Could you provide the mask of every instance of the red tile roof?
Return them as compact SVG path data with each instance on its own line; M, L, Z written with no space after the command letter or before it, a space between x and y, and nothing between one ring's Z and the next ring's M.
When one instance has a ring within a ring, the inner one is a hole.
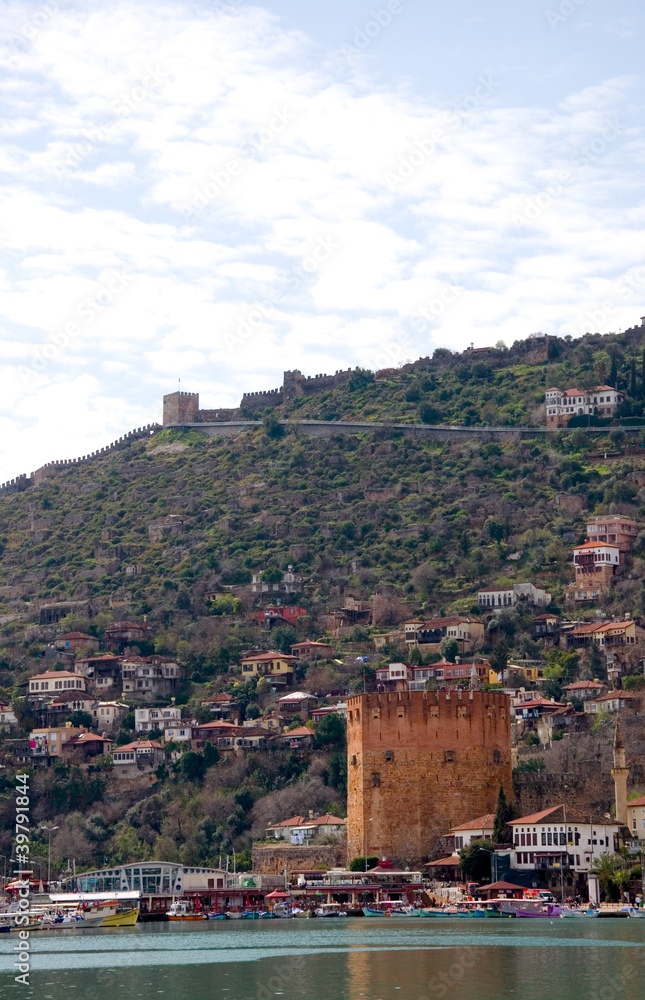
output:
M493 829L495 818L495 814L487 814L463 824L453 827L450 831L484 830Z
M563 809L562 805L558 805L539 812L533 813L511 821L509 825L533 825L538 824L557 811Z
M126 745L114 747L114 752L130 751L140 749L163 749L162 745L156 741L146 740L142 741L136 741Z
M302 726L295 729L286 732L282 734L284 738L299 737L305 737L303 736L313 737L314 734L312 730L304 726Z
M619 550L619 546L613 544L602 541L589 541L579 545L574 546L574 552L594 548L614 548Z
M49 680L54 678L58 679L65 678L76 678L81 679L81 675L68 671L49 671L44 673L30 676L29 680L40 680L45 679Z
M645 806L645 794L635 799L629 800L627 803L628 808L631 806L636 806L638 807Z
M604 686L602 683L588 680L583 680L568 685L564 687L564 691L589 690L587 689L601 690Z
M242 663L250 661L263 661L279 659L289 661L295 661L297 658L290 655L277 652L267 652L260 654L250 654L242 657L241 660Z
M75 631L77 632L71 632L57 637L56 641L76 639L91 640L96 642L100 641L95 637L81 632Z

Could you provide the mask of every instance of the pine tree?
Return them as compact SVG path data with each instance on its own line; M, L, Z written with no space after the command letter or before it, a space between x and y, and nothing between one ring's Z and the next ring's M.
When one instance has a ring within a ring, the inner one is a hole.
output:
M493 836L493 840L495 844L502 843L512 843L513 837L512 828L508 825L515 815L515 811L512 804L507 801L503 786L500 785L494 823Z
M636 362L635 358L632 358L631 366L630 379L630 395L634 400L637 395L636 370Z
M645 399L645 348L642 354L641 380L641 397Z

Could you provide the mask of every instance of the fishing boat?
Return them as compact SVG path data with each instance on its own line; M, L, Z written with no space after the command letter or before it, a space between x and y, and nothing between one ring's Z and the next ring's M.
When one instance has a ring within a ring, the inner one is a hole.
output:
M206 915L200 911L192 911L188 902L182 901L176 901L171 904L170 908L167 912L168 921L187 920L202 920L207 919Z
M622 911L626 911L629 918L645 918L645 910L637 907L631 906L626 907L622 907Z
M100 927L115 927L134 926L137 922L139 918L139 907L133 907L128 909L118 910L115 914L107 915Z
M220 911L213 911L207 915L207 919L212 920L225 920L229 918L226 912Z
M382 917L389 915L389 911L385 911L385 910L367 906L363 906L363 912L364 916L369 917Z

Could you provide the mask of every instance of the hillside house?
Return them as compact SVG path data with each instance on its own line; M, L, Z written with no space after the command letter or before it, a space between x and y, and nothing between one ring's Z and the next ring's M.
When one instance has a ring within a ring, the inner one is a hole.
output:
M483 644L485 633L485 628L483 623L467 616L452 616L448 617L438 617L422 623L413 631L407 627L410 623L406 623L406 644L410 647L417 645L424 652L438 652L442 641L446 638L456 640L460 654L476 652Z
M61 751L62 758L65 763L76 765L93 763L98 757L104 757L110 754L113 741L108 736L84 732L66 741L62 746Z
M76 712L84 712L91 715L95 699L91 693L75 690L62 692L54 696L50 700L40 701L33 709L40 725L47 726L60 726Z
M346 720L347 716L347 701L344 701L332 706L323 706L311 710L311 718L315 724L319 722L327 715L332 714L337 714Z
M108 624L104 630L104 641L106 646L110 649L120 650L122 646L126 644L130 645L149 640L152 638L153 632L152 628L147 622L137 623L126 621L122 621Z
M408 687L408 681L410 669L405 663L391 663L386 666L377 670L375 675L377 691L385 692L388 691L405 691Z
M392 647L401 647L405 645L406 636L406 632L402 630L394 630L387 632L373 635L372 640L375 650L377 651Z
M600 682L596 681L583 680L565 686L563 689L568 697L582 702L601 696L606 690L606 686Z
M156 701L172 695L176 692L183 676L183 667L176 662L158 655L153 655L148 657L133 656L122 660L121 664L123 697L148 701Z
M288 720L297 715L304 721L309 717L310 710L314 707L318 700L317 697L306 692L298 691L284 696L278 699L275 706L276 713L280 719Z
M68 601L43 604L40 609L39 616L39 624L43 625L50 624L56 624L73 613L80 617L90 619L95 615L95 607L90 601L84 600L80 601Z
M200 702L201 707L209 708L215 719L239 723L239 705L232 695L227 693L220 693L209 696Z
M539 697L523 701L513 707L512 712L515 722L517 736L521 736L529 732L537 733L541 722L545 717L567 707L564 703Z
M282 734L282 739L286 746L292 749L308 750L313 746L315 739L313 730L309 729L305 726L301 726L287 731Z
M556 615L546 613L535 618L533 624L533 638L536 640L542 640L543 646L547 649L560 645L560 635L562 624L562 618Z
M568 632L566 638L568 648L588 648L595 644L602 650L618 647L642 645L645 640L645 630L630 618L619 621L614 621L597 624L593 623L580 625Z
M311 641L302 641L291 646L292 655L301 660L330 659L334 658L335 652L333 647L330 643Z
M257 571L252 574L252 579L251 588L253 593L298 593L302 587L303 578L299 573L294 573L292 565L289 565L283 574L281 582L269 583L262 580L263 571Z
M4 733L13 731L14 729L18 727L18 719L10 706L0 701L0 732Z
M254 719L247 719L242 724L244 728L261 728L270 733L279 734L282 730L283 721L274 712Z
M93 692L100 698L110 694L120 693L122 686L122 673L121 669L122 657L106 654L78 658L74 663L74 672L86 678L86 689Z
M51 698L58 693L70 690L86 692L86 683L85 678L73 672L63 670L47 672L32 676L29 680L29 691L28 695L29 701L37 703Z
M632 550L639 531L639 523L621 515L604 515L588 519L586 524L587 536L587 541L615 545L624 553Z
M80 632L70 632L56 638L54 645L56 649L61 650L75 652L79 650L88 650L86 651L98 650L99 646L99 641L96 637Z
M41 761L45 763L50 763L52 758L60 757L65 743L86 731L80 727L74 727L70 724L62 727L45 727L33 729L29 735L29 743L32 757L35 762Z
M614 690L600 696L586 700L584 704L584 709L585 713L596 714L600 712L621 713L621 715L634 715L638 714L641 700L640 694L621 690Z
M545 608L551 603L551 594L531 583L517 583L507 587L489 587L478 592L478 603L480 610L491 610L495 611L507 607L511 608L521 604L536 608Z
M275 687L287 687L293 682L294 665L297 661L296 657L273 651L249 654L241 658L242 672L244 679L248 679L252 676L256 676L266 678L269 684Z
M145 740L143 741L135 741L127 745L114 748L112 756L115 776L119 778L127 778L136 777L144 773L150 773L166 760L166 752L163 746L156 741Z
M128 713L129 709L127 705L116 701L100 701L94 703L91 709L94 725L102 731L110 732L118 727L121 721Z
M611 386L601 385L589 390L582 390L578 388L563 390L553 387L547 390L545 396L547 430L556 430L568 427L570 419L575 416L594 415L605 419L612 417L618 407L624 400L624 394Z
M163 708L139 708L135 709L135 732L142 733L160 730L163 731L169 727L178 725L181 721L181 709L173 704Z
M258 621L268 630L285 622L294 626L299 618L307 615L307 609L297 606L283 606L278 604L267 608L263 611L258 612Z
M191 744L192 736L192 725L188 723L165 727L163 734L163 739L164 745L173 742Z

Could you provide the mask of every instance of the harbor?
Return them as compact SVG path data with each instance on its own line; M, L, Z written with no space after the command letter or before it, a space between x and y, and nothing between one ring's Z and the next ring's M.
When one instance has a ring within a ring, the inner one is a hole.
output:
M140 923L133 927L92 930L42 931L35 939L32 960L32 983L39 996L56 1000L68 993L94 1000L126 991L128 996L189 996L194 1000L208 1000L218 994L230 1000L278 995L300 997L304 1000L336 1000L340 997L375 999L384 998L458 995L461 1000L509 1000L520 995L526 1000L541 1000L557 996L580 1000L591 995L635 1000L642 995L642 973L645 950L644 924L628 920L465 921L458 918L438 922L408 919L377 921L350 918L340 921L307 921L168 923ZM0 938L0 998L12 995L12 938Z

